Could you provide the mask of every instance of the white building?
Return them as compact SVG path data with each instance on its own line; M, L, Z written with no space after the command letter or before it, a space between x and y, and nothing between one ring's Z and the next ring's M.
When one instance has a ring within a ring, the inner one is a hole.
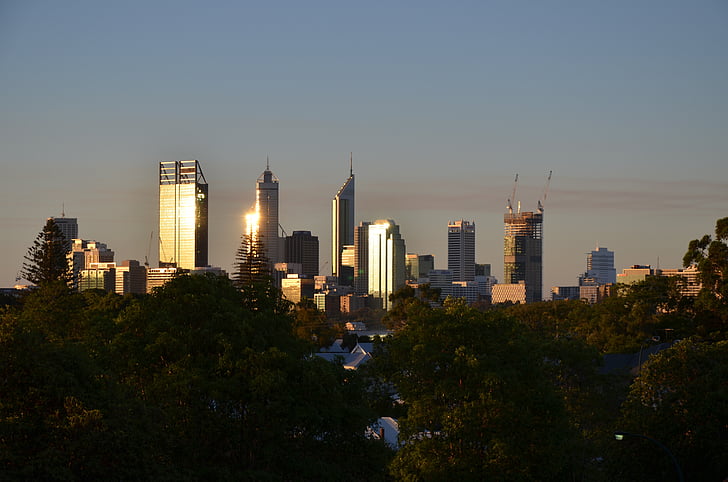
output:
M378 220L368 226L368 286L369 294L382 300L382 307L387 311L390 307L390 295L405 284L406 277L405 272L405 243L401 236L398 225L392 220Z

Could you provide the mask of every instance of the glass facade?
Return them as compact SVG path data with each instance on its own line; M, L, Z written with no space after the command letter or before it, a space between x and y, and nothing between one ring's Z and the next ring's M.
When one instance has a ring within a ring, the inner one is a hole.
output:
M389 295L405 284L405 244L399 232L399 227L391 220L379 220L368 226L368 253L369 257L368 266L368 288L371 295L382 300L383 308L388 311L390 305Z
M448 223L448 270L453 271L453 281L473 281L475 278L475 223L462 220Z
M208 266L208 186L197 160L169 161L160 163L159 174L159 267L195 268Z
M283 255L281 247L281 241L279 238L279 180L267 166L266 169L257 180L256 189L257 234L261 243L263 244L265 255L269 262L271 268L277 263L283 261Z
M354 273L351 269L343 269L345 266L342 261L342 256L345 246L350 246L354 244L355 188L355 182L353 172L349 177L337 193L332 202L332 275L338 277L341 285L352 286Z

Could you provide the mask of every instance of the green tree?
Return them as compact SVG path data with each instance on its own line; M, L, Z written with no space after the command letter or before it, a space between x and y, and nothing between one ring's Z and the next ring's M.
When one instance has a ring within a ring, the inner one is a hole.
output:
M68 283L72 281L72 271L67 256L70 250L70 240L67 240L58 226L50 217L36 238L32 246L28 249L21 273L24 278L37 285L57 281Z
M394 386L405 404L407 412L400 420L400 438L403 444L391 465L391 473L396 479L409 480L497 479L502 480L561 480L568 475L576 435L570 424L562 402L547 374L544 358L530 333L498 311L483 313L466 306L462 300L448 300L444 309L423 311L408 319L408 324L388 340L370 363L372 372Z
M628 398L622 408L622 417L618 430L649 436L659 441L669 448L677 458L688 480L722 480L728 472L728 365L728 342L707 343L689 338L651 357L631 386ZM658 447L642 439L626 438L620 442L615 441L610 461L616 480L677 480L669 457Z
M723 218L716 221L715 238L705 234L702 238L690 241L687 251L683 259L683 266L696 265L699 271L699 276L702 283L702 288L695 303L697 323L700 334L705 336L711 334L725 339L728 320L728 218Z

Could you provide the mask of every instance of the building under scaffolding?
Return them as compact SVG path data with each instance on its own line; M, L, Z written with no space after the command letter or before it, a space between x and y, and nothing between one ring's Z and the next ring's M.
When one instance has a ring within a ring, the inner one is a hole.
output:
M526 284L526 303L542 301L542 278L543 266L542 262L543 252L542 240L543 228L543 213L525 212L509 212L504 215L505 234L504 239L504 284L517 284L522 281Z

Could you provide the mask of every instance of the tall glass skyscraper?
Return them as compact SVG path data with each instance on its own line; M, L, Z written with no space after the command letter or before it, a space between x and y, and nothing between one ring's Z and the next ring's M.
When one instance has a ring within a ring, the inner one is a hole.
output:
M271 171L267 161L266 170L258 177L256 185L256 203L257 225L257 234L263 245L265 254L270 264L271 268L277 263L283 261L283 250L281 246L282 242L279 236L279 180Z
M448 223L448 270L452 271L453 275L453 281L473 281L475 278L475 224L461 219L457 221Z
M604 247L596 247L598 248L587 255L587 271L586 276L594 279L601 284L616 283L616 270L614 266L614 252Z
M347 266L342 261L342 255L345 246L354 246L355 208L355 182L353 172L353 168L350 164L350 175L335 196L332 202L332 275L337 277L340 284L350 286L353 284L354 272L353 266Z
M208 186L198 160L160 161L159 170L159 266L189 269L208 266Z
M542 246L543 212L509 212L504 215L505 234L504 239L504 284L517 284L521 281L525 281L526 289L526 302L536 302L542 300Z
M392 220L378 220L368 226L368 291L373 297L382 299L382 307L387 311L390 307L389 296L399 288L405 284L406 277L405 272L405 256L406 252L405 243L401 236L398 225Z

